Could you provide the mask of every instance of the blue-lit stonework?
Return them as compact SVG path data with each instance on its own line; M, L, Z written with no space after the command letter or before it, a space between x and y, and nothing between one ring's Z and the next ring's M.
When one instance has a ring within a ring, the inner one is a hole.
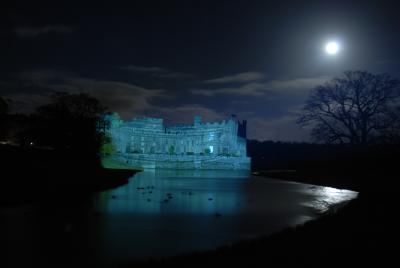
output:
M205 123L201 123L201 117L195 116L193 124L183 125L164 126L163 119L146 117L142 118L136 118L130 121L122 121L117 114L105 116L108 122L108 126L106 130L107 135L110 136L115 147L116 153L112 155L113 159L120 161L135 167L158 169L242 169L246 170L250 169L250 158L246 156L246 121L240 122L234 116L221 122Z

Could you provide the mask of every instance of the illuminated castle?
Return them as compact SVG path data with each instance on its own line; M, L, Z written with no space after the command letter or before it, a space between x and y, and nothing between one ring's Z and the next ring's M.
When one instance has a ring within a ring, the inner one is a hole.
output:
M201 117L195 116L193 124L183 125L163 126L163 119L146 117L124 122L117 114L106 116L106 119L109 123L106 131L112 140L117 152L113 157L135 167L150 168L179 169L250 169L250 159L246 155L246 121L240 122L234 116L221 122L205 123L201 123Z

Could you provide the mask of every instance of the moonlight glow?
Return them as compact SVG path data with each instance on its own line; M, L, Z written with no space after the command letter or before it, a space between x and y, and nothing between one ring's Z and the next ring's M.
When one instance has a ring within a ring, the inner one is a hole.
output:
M325 49L328 54L335 54L339 51L339 47L338 43L334 42L330 42L326 44Z

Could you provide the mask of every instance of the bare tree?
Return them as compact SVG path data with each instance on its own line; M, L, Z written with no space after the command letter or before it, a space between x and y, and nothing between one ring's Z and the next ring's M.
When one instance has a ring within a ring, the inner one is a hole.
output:
M346 71L343 75L339 76L312 90L303 110L298 122L303 125L312 125L312 136L318 141L322 141L330 143L346 143L363 145L377 142L384 137L387 137L388 132L392 132L396 124L396 110L399 105L400 89L400 81L391 77L386 74L375 75L364 71Z

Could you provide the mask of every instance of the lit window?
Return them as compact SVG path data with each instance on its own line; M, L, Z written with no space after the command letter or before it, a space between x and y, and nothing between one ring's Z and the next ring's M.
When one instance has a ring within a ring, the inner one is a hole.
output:
M213 146L209 146L209 149L210 153L213 153Z

